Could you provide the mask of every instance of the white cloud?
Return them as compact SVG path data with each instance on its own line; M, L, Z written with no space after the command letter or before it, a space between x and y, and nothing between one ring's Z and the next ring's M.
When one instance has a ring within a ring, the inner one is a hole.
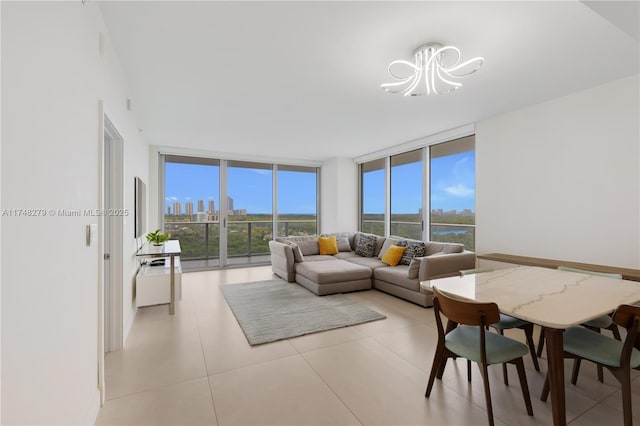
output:
M178 201L178 198L176 197L170 196L172 197L166 197L166 201Z
M255 173L266 176L268 175L269 177L272 173L272 170L255 169L251 170Z
M446 187L445 190L447 193L453 196L460 197L467 197L472 195L475 193L475 189L469 188L462 184L456 184L458 185Z

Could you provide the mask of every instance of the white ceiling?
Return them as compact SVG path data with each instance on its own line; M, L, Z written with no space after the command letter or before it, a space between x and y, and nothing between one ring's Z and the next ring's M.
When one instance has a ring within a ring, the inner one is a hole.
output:
M129 84L140 124L148 143L249 157L284 157L294 159L319 160L337 156L354 157L470 123L491 116L638 73L640 60L638 39L624 26L615 26L615 16L629 16L616 8L630 5L616 1L608 18L579 2L175 2L101 2L100 7ZM460 47L463 59L483 55L486 63L480 71L464 80L461 90L437 97L406 97L388 94L378 87L389 80L386 71L389 61L410 58L415 47L431 40ZM630 11L637 14L637 3L632 1Z

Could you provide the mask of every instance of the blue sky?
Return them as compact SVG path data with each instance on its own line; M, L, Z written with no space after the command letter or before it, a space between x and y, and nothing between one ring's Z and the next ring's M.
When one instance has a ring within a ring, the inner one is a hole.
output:
M475 150L458 154L431 159L431 209L456 210L470 209L475 211ZM219 209L219 166L172 163L166 163L165 207L172 206L174 201L181 201L184 210L185 202L192 201L196 210L198 199L205 200L205 209L208 208L208 200L214 199ZM228 167L228 193L234 200L234 209L246 209L248 213L261 214L270 214L272 210L272 170ZM315 214L316 194L316 175L311 173L280 171L278 177L279 192L278 211L282 214ZM421 207L422 188L419 179L422 167L422 163L411 163L394 167L392 171L392 213L417 213ZM384 174L382 170L367 173L364 177L364 213L384 213Z
M436 158L431 160L431 209L456 210L470 209L475 212L475 150L458 154ZM416 178L422 175L422 163L416 162L393 167L391 178L391 195L392 213L396 214L409 213L417 213L422 206L422 185ZM384 170L377 170L364 174L364 212L372 214L378 213L384 213Z
M174 201L180 201L184 209L185 203L191 201L197 210L197 203L199 199L205 200L205 209L208 209L208 200L214 199L219 210L219 166L186 164L178 163L166 163L165 172L165 213L168 206L172 206ZM272 214L272 170L229 167L227 171L228 189L228 195L234 199L234 209L246 209L248 213L261 214ZM280 214L315 214L316 194L316 175L311 173L280 171L278 175L279 201L278 210Z

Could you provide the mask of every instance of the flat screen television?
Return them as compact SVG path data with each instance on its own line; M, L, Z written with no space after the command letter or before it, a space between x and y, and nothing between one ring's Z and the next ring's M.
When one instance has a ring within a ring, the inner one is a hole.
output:
M135 238L142 237L146 232L146 185L139 177L135 177L135 184L134 219L134 230Z

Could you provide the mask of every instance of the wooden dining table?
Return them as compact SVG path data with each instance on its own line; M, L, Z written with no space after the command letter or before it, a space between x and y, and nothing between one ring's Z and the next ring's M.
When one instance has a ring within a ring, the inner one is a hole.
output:
M609 278L573 272L560 271L553 269L525 266L482 273L424 281L420 285L425 292L433 287L468 299L484 302L495 302L502 313L537 324L545 328L545 333L554 426L566 425L563 348L563 331L567 328L613 312L618 305L634 303L640 301L640 282Z

